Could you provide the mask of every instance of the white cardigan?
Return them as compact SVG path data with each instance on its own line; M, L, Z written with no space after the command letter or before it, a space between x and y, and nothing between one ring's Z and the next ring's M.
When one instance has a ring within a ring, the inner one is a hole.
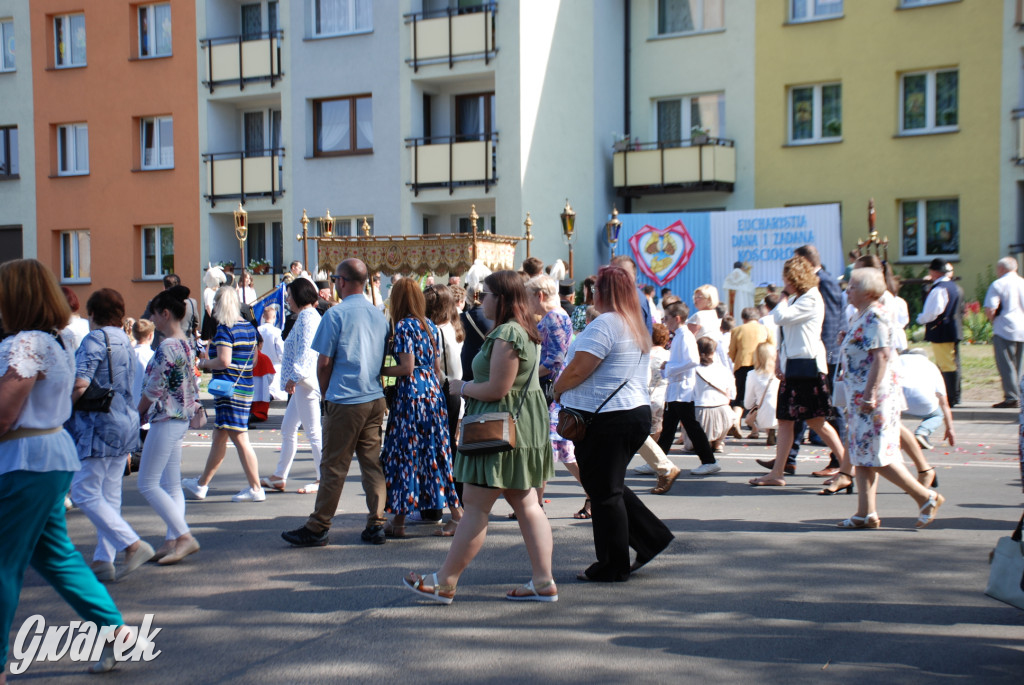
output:
M826 351L821 339L821 334L825 313L824 302L817 288L813 287L802 295L780 301L772 313L775 322L779 327L778 357L780 367L784 372L787 359L815 359L820 373L827 373Z

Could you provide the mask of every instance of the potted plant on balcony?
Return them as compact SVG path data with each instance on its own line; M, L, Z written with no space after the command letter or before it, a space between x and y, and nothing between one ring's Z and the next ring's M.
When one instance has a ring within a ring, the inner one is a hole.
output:
M249 270L255 275L263 275L268 273L270 268L270 264L268 260L264 259L251 259L248 265Z
M709 131L699 125L696 125L691 128L691 145L703 145L708 143L710 135Z
M236 264L234 260L228 259L230 260L222 260L217 264L227 273L234 273L235 268Z
M615 140L613 144L613 152L623 152L629 149L631 142L631 137L628 135L621 135L615 134Z

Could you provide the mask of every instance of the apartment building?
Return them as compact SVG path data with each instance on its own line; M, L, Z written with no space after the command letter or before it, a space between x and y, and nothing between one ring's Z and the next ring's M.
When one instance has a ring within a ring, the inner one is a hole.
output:
M1000 136L999 196L1000 200L999 245L1005 252L1016 254L1024 252L1024 0L1005 0L1002 21L1003 28L1002 43L1001 86L999 113L1001 117Z
M952 261L970 297L977 278L1007 247L1000 234L1000 169L1004 166L1001 132L1010 113L1000 108L1004 3L937 0L887 0L883 2L772 0L757 2L755 62L756 143L755 160L755 203L758 207L840 202L846 248L867 236L867 202L875 199L879 236L889 239L888 257L899 272L904 265L915 276L936 256Z
M755 131L754 83L755 3L751 0L699 0L680 2L669 0L635 0L625 5L629 10L629 72L622 86L623 98L628 104L623 131L614 140L614 185L621 199L619 208L634 212L666 212L747 209L754 207L755 183L754 171Z
M35 168L32 142L34 133L32 75L32 55L27 49L17 50L30 44L29 0L3 0L0 4L0 261L35 255Z
M197 104L195 85L196 64L194 4L186 0L172 0L152 3L33 0L30 7L31 40L25 43L30 50L33 79L33 137L23 138L22 147L34 146L36 226L35 247L38 257L84 300L97 288L112 287L123 293L129 315L139 316L150 298L162 289L161 276L168 271L180 272L188 286L199 289L198 193Z

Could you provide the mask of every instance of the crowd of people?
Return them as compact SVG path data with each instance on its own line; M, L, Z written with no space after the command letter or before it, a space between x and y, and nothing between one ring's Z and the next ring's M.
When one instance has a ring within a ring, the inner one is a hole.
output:
M389 288L358 259L344 259L327 281L316 282L296 261L287 273L285 326L271 307L256 322L251 278L233 279L216 266L208 269L199 302L173 273L138 321L127 319L120 293L105 287L90 294L83 319L77 297L36 260L16 260L0 265L0 315L5 336L0 345L0 527L9 543L2 559L4 651L25 568L31 563L86 619L118 627L123 621L101 582L122 578L149 562L175 565L201 549L186 520L186 499L204 499L231 442L247 481L233 502L263 502L269 491L287 491L301 425L313 452L313 472L297 492L316 496L307 520L281 537L295 547L325 546L354 454L358 460L368 514L361 540L375 545L406 536L410 520L439 520L435 535L453 538L438 571L408 573L402 583L422 599L452 603L461 576L483 545L494 504L503 497L519 526L531 566L530 580L505 595L515 601L557 602L551 527L544 509L544 489L559 463L578 481L584 501L575 518L592 520L596 560L576 576L583 582L623 582L669 546L674 534L624 482L628 465L636 453L647 463L636 471L658 476L651 494L666 495L683 471L666 456L677 446L700 460L689 475L708 478L723 471L717 457L733 439L760 440L775 448L775 459L758 461L770 472L749 481L755 487L785 486L807 429L831 450L830 464L811 475L825 479L820 495L857 492L856 511L836 525L845 529L881 527L876 496L879 475L906 492L918 508L917 528L931 525L945 500L924 453L941 424L949 445L956 442L951 407L960 401L959 352L963 295L942 259L930 263L931 286L919 317L937 362L907 347L909 314L889 265L870 255L858 257L841 280L826 272L813 245L805 245L784 264L781 290L771 289L756 305L740 263L724 284L725 303L711 283L695 288L689 304L670 291L638 285L633 259L621 255L584 280L579 298L561 265L528 258L519 272L475 268L440 285L430 278L393 277ZM997 362L1006 399L996 406L1019 407L1024 329L1024 283L1012 258L1004 258L984 306L995 325ZM122 481L138 454L139 490L167 526L158 549L141 539L121 514ZM287 397L278 464L264 477L247 435L250 423L267 417L254 406ZM512 421L515 436L488 452L462 443L461 416ZM210 452L201 475L181 478L181 452L184 436L212 421ZM73 502L97 529L92 565L87 565L69 541L63 513ZM215 414L209 419L200 400L200 378L207 371ZM904 415L922 419L913 433L901 423ZM905 452L918 473L903 467Z

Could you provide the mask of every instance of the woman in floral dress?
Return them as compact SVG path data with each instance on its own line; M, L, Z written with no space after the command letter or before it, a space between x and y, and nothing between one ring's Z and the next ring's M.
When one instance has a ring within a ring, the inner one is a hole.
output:
M440 386L440 356L435 341L439 339L438 328L425 315L425 298L414 279L402 279L395 284L390 295L390 314L394 325L393 354L399 363L382 368L383 375L397 377L396 394L389 415L386 434L381 455L387 493L386 511L395 515L385 530L386 536L405 537L405 516L417 510L452 508L455 521L462 517L455 510L460 506L453 479L447 415L447 403Z
M879 474L889 480L909 494L918 504L921 513L915 527L925 527L933 521L937 510L944 501L943 496L920 485L903 466L900 448L900 417L902 394L897 374L892 363L893 345L890 315L877 304L885 289L884 277L878 269L860 268L852 272L847 293L849 301L857 308L857 313L843 342L840 359L842 380L847 398L845 413L847 428L847 456L856 469L855 476L859 488L857 514L837 524L841 528L878 528L882 524L876 510L876 494Z

